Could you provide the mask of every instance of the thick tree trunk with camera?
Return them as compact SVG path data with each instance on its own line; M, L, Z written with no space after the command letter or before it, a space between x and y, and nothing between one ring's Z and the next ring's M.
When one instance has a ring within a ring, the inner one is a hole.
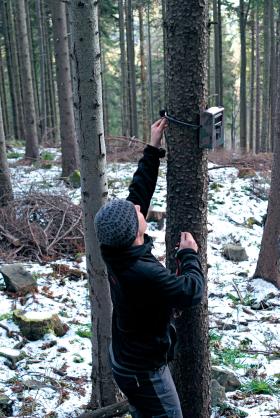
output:
M76 122L79 145L81 172L81 190L84 215L86 254L91 306L92 331L92 393L90 405L93 409L115 403L115 391L108 359L108 348L111 336L111 302L106 270L100 251L98 242L94 227L94 217L101 206L105 203L108 194L106 172L106 154L104 137L101 70L99 37L98 18L98 3L94 0L71 0L73 23L73 56L75 67L74 74Z
M264 228L260 252L254 277L262 278L272 283L280 289L280 218L279 214L280 202L280 121L278 117L276 128L276 133L274 147L274 151L271 180L271 184L267 214L267 219ZM280 109L280 68L278 64L277 73L278 72L276 103L276 114L279 115ZM280 51L278 48L277 57L278 63L280 62Z
M62 177L67 177L77 169L79 165L78 152L78 148L75 129L73 102L73 98L70 63L69 50L65 4L61 1L52 0L50 4L52 16L54 35L54 43L56 62L57 85L60 115L60 129L61 139L62 161Z
M166 5L166 25L167 67L166 80L168 109L171 114L182 120L199 125L199 118L200 110L206 107L208 23L208 1L201 1L169 0ZM167 223L166 230L167 252L167 266L175 271L174 249L179 239L180 231L190 231L198 243L205 275L206 273L207 215L207 152L199 148L199 129L179 126L175 124L170 124L166 134L168 146L167 185ZM178 336L178 346L173 369L173 373L185 418L209 418L210 395L209 390L210 366L209 362L207 300L206 295L204 299L197 307L184 310L182 314L176 321Z
M13 195L11 182L10 178L6 154L5 140L2 115L1 101L0 104L0 207L6 205L9 201L13 199Z
M21 69L21 74L22 86L21 84L23 98L24 116L25 124L26 142L25 157L34 160L38 158L39 154L38 141L36 116L34 88L32 79L31 60L29 42L27 28L27 19L25 5L25 1L19 1L16 9L17 13L18 38Z

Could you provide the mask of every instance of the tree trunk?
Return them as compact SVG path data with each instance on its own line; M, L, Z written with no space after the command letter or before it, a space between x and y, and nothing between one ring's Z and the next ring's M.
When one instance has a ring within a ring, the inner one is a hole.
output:
M8 105L6 91L5 84L4 67L4 63L2 55L2 46L0 43L0 94L2 110L3 126L4 133L5 137L11 136L10 135L10 128L8 112Z
M109 113L108 92L108 88L106 78L106 60L105 51L102 47L102 44L101 47L101 62L102 82L102 87L103 107L104 128L104 131L105 139L110 132L109 117Z
M17 38L18 40L17 34L18 28L16 31L16 13L14 13L12 5L12 0L8 0L7 7L7 20L9 28L10 33L11 51L11 56L13 68L15 85L16 96L18 117L18 124L19 122L18 131L18 139L25 140L26 137L24 111L23 104L22 89L20 73L20 64Z
M89 279L92 325L93 329L92 336L92 386L91 407L96 408L115 403L115 391L108 359L108 346L110 342L111 330L111 305L108 280L105 266L101 256L98 242L94 228L94 216L107 199L106 156L103 121L102 91L98 20L98 3L94 0L71 0L73 21L74 41L74 48L73 57L75 64L75 107L77 111L76 120L81 166L81 189L84 214L85 236L87 263L87 271Z
M270 57L271 55L270 76L270 118L271 116L270 125L271 129L270 130L270 135L269 148L273 153L274 145L276 140L277 120L278 117L276 113L276 98L277 98L275 93L277 86L276 60L276 55L275 32L275 25L274 6L273 1L269 1L269 18L270 22L271 44L271 50Z
M65 3L56 0L52 0L49 4L51 9L53 25L54 41L56 64L57 83L60 117L60 131L61 139L62 161L62 177L66 178L74 172L79 167L78 148L75 129L75 125L73 103L73 97L71 77L69 50L65 5Z
M256 107L255 126L255 152L258 153L260 152L260 118L261 112L260 105L261 107L260 92L260 38L259 17L259 8L257 3L256 18L256 104L255 109Z
M168 58L167 73L167 103L170 110L178 119L185 120L191 123L198 124L200 111L206 107L207 68L208 2L202 1L168 0L166 17L167 27L167 54ZM167 221L166 232L167 254L167 265L171 270L175 271L174 249L178 241L180 231L190 231L194 236L199 246L204 272L206 272L207 218L207 152L199 148L199 129L183 128L176 124L170 124L167 137L168 147L167 186ZM209 362L207 300L206 295L203 302L196 307L185 309L180 317L176 321L178 336L178 343L173 372L182 407L184 418L209 418L210 397L209 390L210 366Z
M127 66L126 57L125 34L124 13L124 9L123 0L118 0L119 24L119 31L120 53L120 58L121 80L121 99L122 113L121 111L122 119L122 135L127 136L129 135L128 106L128 102L127 85L128 87L127 78L127 72L126 70Z
M12 185L10 179L8 166L6 154L5 139L3 125L2 113L1 102L0 105L0 206L6 205L9 201L13 199Z
M152 60L151 31L150 10L151 0L148 0L147 9L147 16L148 36L148 72L149 76L148 81L149 95L149 99L150 117L152 122L154 122L154 118L153 87L153 75ZM165 60L164 59L166 65L166 58Z
M26 8L26 18L27 26L28 40L30 51L31 66L32 80L34 95L35 112L36 116L37 130L37 134L39 138L40 131L38 130L39 112L39 86L36 68L37 68L37 62L35 42L34 35L34 24L31 20L30 9L31 5L29 5L28 0L25 0Z
M36 8L38 20L39 43L40 59L40 120L39 125L41 133L41 142L43 142L46 137L47 120L46 97L46 64L45 41L45 35L44 28L43 13L42 0L38 0L36 3Z
M219 58L219 78L220 76L219 85L220 87L219 92L220 96L219 97L219 105L223 107L223 89L224 91L223 84L223 54L222 35L222 24L221 5L221 0L218 0L218 36Z
M148 111L147 106L147 84L146 67L145 63L144 44L144 37L143 14L143 5L140 4L138 7L139 19L139 27L140 49L140 61L141 81L141 85L142 107L142 129L143 141L147 142L149 135Z
M223 85L222 62L222 33L221 29L222 25L221 18L221 4L220 0L213 0L213 17L215 25L214 26L214 46L215 68L214 70L215 74L215 102L217 106L221 106L223 102Z
M251 60L250 83L250 105L249 136L249 149L252 153L254 150L254 124L255 90L255 64L256 66L255 57L255 13L254 9L252 9L251 14Z
M239 6L240 8L239 15L240 34L241 54L240 61L241 59L240 70L240 147L241 151L246 152L247 150L247 111L246 76L247 55L246 54L246 14L244 0L240 0Z
M269 94L270 86L270 68L271 46L270 26L269 17L269 4L271 0L266 0L264 3L263 33L264 35L264 44L263 81L262 106L261 145L261 151L264 152L268 151L269 147L268 146L269 130L270 100Z
M161 0L162 12L162 20L163 40L163 51L166 51L166 27L165 29L166 23L166 0ZM163 62L164 60L163 71L163 81L164 79L163 86L163 100L164 106L165 108L166 98L166 88L165 83L166 77L167 57L165 53L164 52Z
M44 22L45 22L44 28L45 36L46 70L46 97L47 119L47 125L50 129L51 133L47 136L57 145L59 143L58 134L59 129L58 114L58 110L56 104L56 100L57 94L56 84L54 78L55 71L53 58L54 56L54 48L53 31L50 25L50 12L45 2L45 7L42 9Z
M37 130L34 91L32 80L31 62L29 45L27 29L27 25L25 5L25 1L20 1L17 6L17 19L19 35L18 39L19 43L19 52L21 56L20 62L22 67L21 70L21 74L23 98L24 113L26 138L25 158L36 160L39 155Z
M279 217L280 199L280 121L278 117L277 124L272 171L270 192L268 204L267 219L264 228L260 252L254 277L262 278L272 283L280 289L280 221ZM277 105L276 109L277 115L279 115L280 109L280 72L278 67L277 97L276 101ZM278 63L280 58L280 53L278 49Z
M13 133L16 138L19 138L19 117L17 109L17 97L14 76L14 69L12 59L12 49L11 34L12 28L9 26L8 21L10 17L9 14L10 10L8 10L9 6L9 0L5 0L7 1L1 3L1 10L3 18L3 24L2 22L3 27L5 46L5 52L7 67L7 71L9 83L10 96L12 112Z
M136 85L135 62L134 39L134 34L133 13L131 0L126 0L126 24L127 46L127 57L128 79L129 83L128 96L129 109L130 127L130 135L138 137L137 107L136 102Z

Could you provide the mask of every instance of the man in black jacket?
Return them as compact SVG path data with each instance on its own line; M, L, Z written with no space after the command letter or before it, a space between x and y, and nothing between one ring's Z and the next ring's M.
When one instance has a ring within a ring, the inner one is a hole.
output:
M160 147L164 129L168 126L164 117L151 126L151 144L144 149L144 155L140 160L129 189L128 199L113 199L101 208L95 218L95 227L101 246L102 256L107 266L113 306L112 329L112 344L109 349L113 375L119 387L129 400L132 416L137 418L168 417L182 418L180 403L167 363L173 358L174 345L176 340L175 328L171 322L173 308L182 308L197 304L202 300L204 289L204 279L197 251L197 244L190 233L182 232L178 251L176 255L180 270L178 275L169 272L152 254L152 238L145 234L147 225L145 220L157 180L160 157L164 157L165 151Z

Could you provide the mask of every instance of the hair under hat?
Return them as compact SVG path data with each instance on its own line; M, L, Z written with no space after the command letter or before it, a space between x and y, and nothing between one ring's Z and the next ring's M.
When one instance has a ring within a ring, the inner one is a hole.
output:
M104 245L115 247L130 247L136 238L138 230L138 218L134 204L128 200L120 199L113 199L100 208L95 217L94 222L95 228L99 242Z

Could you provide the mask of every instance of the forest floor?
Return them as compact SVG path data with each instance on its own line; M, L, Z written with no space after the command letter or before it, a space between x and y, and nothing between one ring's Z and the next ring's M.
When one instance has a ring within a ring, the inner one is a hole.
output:
M240 389L227 393L226 398L220 407L212 408L212 418L223 417L236 418L246 416L250 418L280 417L280 331L280 292L272 285L260 279L252 280L258 256L262 234L262 219L266 212L270 178L271 156L262 156L252 165L250 157L223 156L215 159L211 152L209 167L208 248L209 311L210 341L212 363L234 372L242 384ZM8 396L12 403L12 417L71 418L77 417L89 400L91 383L90 307L87 282L85 275L85 258L80 254L47 263L23 262L25 268L37 281L38 292L22 298L15 298L5 290L4 280L0 277L0 349L13 349L21 338L19 329L12 319L12 311L19 307L34 312L56 312L70 328L62 338L48 333L40 340L27 342L21 350L25 354L16 364L16 368L11 368L4 357L0 355L0 393ZM44 167L36 165L26 165L21 158L23 150L15 149L13 154L9 152L12 180L16 196L34 190L51 194L66 194L76 203L80 202L80 189L68 189L60 179L59 154L54 148L43 151L53 156ZM163 222L148 222L148 232L154 239L154 253L164 264L165 260L165 225L164 216L166 201L166 162L161 162L158 184L152 201L153 209L163 213ZM127 187L136 168L136 162L108 162L108 182L111 196L127 197ZM240 243L246 250L248 257L247 261L233 262L223 256L224 245ZM71 275L71 269L80 270L80 276ZM8 337L8 331L16 332ZM0 264L7 262L3 257ZM240 168L246 168L242 175Z

